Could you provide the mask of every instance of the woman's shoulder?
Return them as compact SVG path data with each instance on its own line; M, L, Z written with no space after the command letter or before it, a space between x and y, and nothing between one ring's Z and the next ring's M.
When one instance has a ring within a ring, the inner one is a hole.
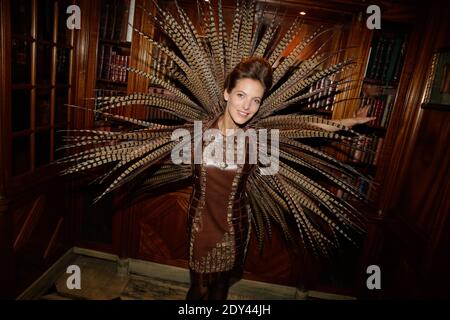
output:
M214 117L205 119L202 120L202 127L203 131L209 129L218 129L218 122L219 116Z

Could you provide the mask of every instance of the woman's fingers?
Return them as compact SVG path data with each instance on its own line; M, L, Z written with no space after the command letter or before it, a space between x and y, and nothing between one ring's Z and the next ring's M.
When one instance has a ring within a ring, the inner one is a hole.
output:
M376 117L358 117L356 118L355 118L357 123L359 124L363 124L376 119Z
M356 112L356 114L355 114L357 118L362 117L367 117L367 116L370 106L365 106L361 108L359 108Z

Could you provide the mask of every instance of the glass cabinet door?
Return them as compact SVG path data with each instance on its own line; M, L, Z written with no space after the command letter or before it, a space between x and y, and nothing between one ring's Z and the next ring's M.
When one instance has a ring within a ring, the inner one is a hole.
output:
M57 137L57 131L67 127L69 114L67 105L70 101L72 92L71 73L73 54L73 31L67 28L66 21L69 15L66 13L67 7L76 2L69 0L11 0L9 4L10 12L11 40L11 104L12 154L12 177L32 172L50 163L59 156L55 151L60 145L60 141Z

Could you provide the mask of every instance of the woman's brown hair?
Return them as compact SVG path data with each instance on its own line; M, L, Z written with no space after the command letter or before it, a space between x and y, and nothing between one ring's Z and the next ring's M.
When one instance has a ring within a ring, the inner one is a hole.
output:
M272 84L273 75L272 74L272 68L270 64L264 59L259 57L252 57L244 60L239 63L228 75L225 81L224 88L228 91L226 92L231 92L236 85L237 80L245 78L253 79L259 81L263 85L265 93L269 90Z

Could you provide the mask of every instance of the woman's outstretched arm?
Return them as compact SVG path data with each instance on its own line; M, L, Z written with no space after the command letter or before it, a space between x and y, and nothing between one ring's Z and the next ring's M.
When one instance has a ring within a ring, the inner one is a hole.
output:
M366 107L361 108L355 113L355 117L335 120L332 120L333 122L341 124L349 128L353 127L355 125L359 124L363 124L373 120L377 118L375 117L367 117L368 109L369 111L369 106L364 106ZM340 129L330 125L317 123L313 125L319 127L328 131L337 131Z

